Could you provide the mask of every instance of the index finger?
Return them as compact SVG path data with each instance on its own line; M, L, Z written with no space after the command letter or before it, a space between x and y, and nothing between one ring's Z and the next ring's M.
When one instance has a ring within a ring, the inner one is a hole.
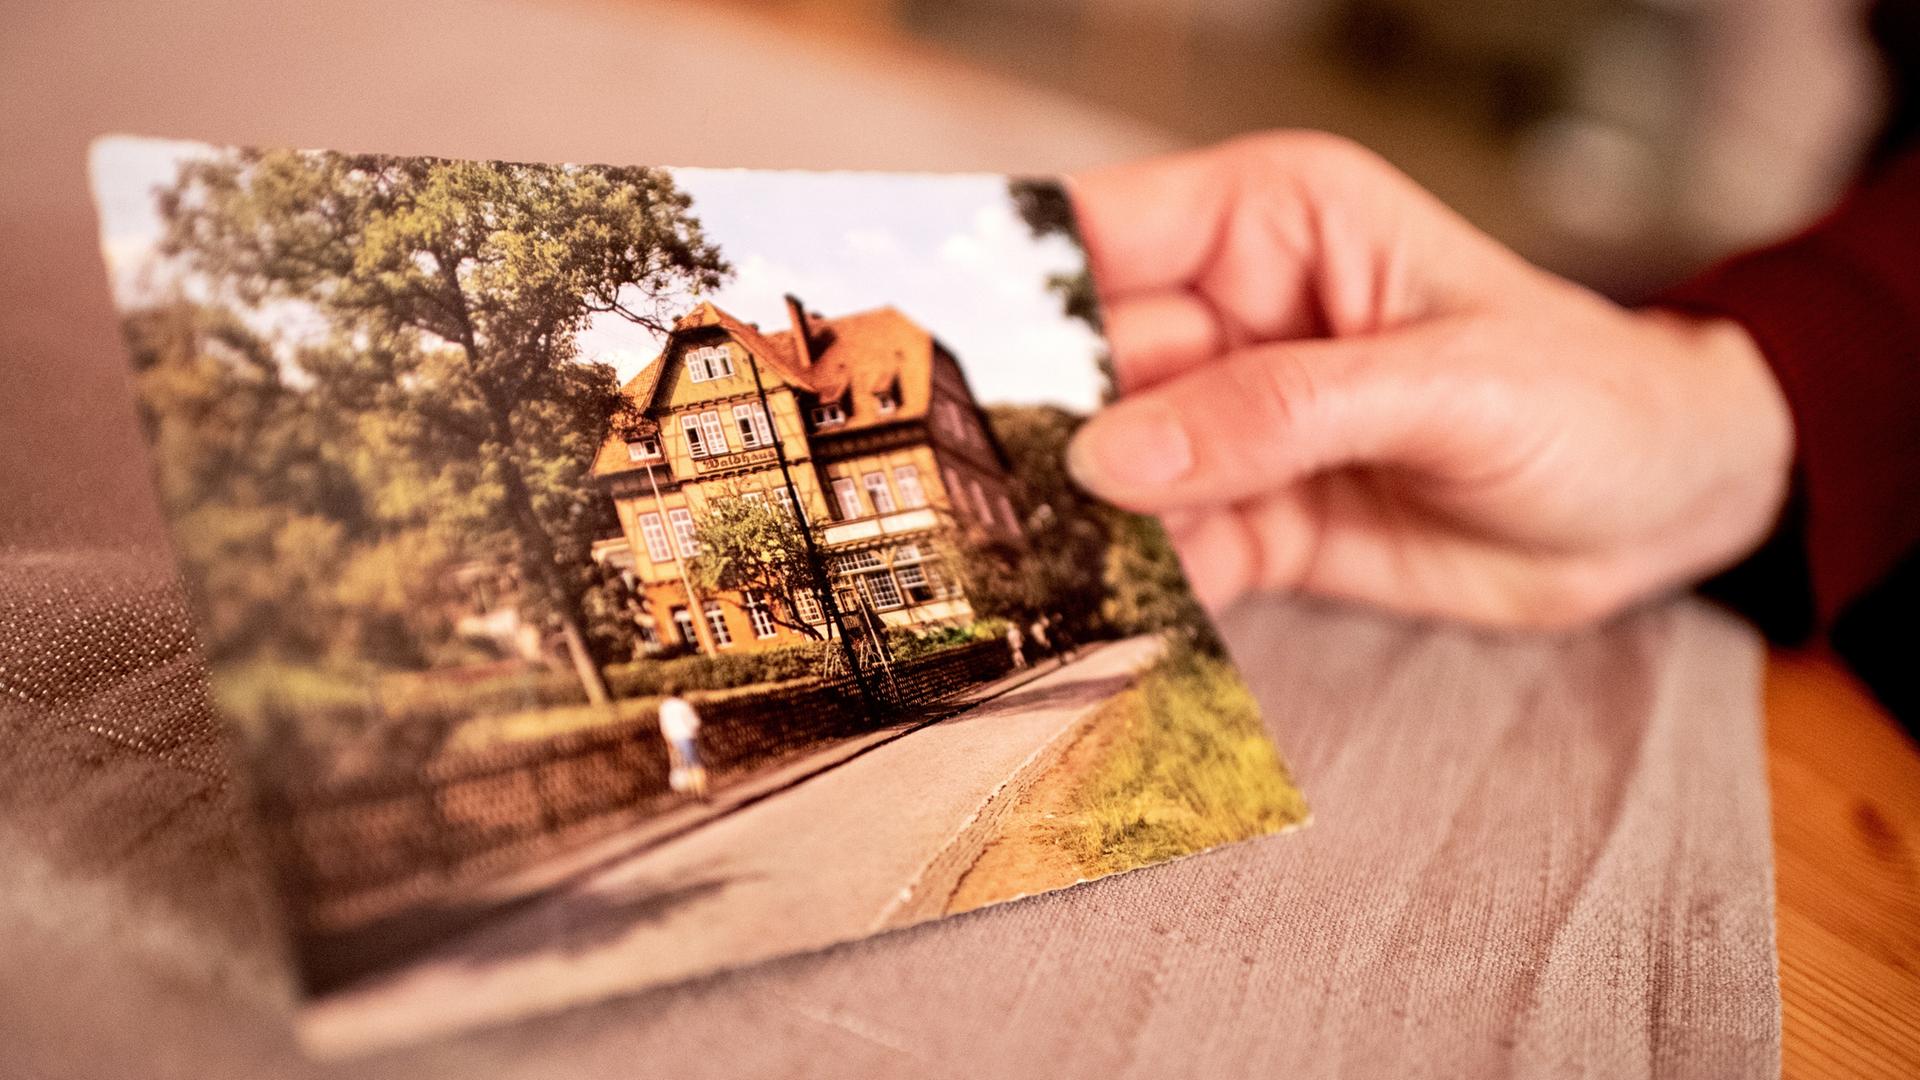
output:
M1104 298L1111 300L1138 294L1185 288L1195 280L1219 243L1231 210L1233 189L1228 160L1216 147L1099 168L1066 179L1096 284Z

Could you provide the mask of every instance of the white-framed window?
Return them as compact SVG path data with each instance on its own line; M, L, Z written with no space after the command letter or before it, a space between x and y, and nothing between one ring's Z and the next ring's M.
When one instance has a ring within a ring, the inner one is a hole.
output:
M793 597L796 613L803 622L810 624L819 624L826 620L817 595L811 590L798 590Z
M942 473L950 507L956 514L968 511L965 502L965 491L959 474L954 468L948 466L942 468Z
M690 380L697 383L732 375L734 370L731 354L724 345L714 345L687 351L685 358Z
M681 555L687 557L696 557L699 553L699 546L691 513L686 508L673 508L668 511L668 518Z
M722 647L731 645L733 640L724 616L722 606L717 600L703 601L703 608L715 646Z
M832 480L832 487L842 520L852 520L864 516L858 493L858 486L852 478L843 477Z
M750 590L743 594L744 606L756 637L763 640L776 636L777 628L770 609L763 594L756 590Z
M875 392L876 411L881 415L889 415L898 409L900 401L896 383Z
M767 500L767 494L763 491L749 491L744 493L740 496L743 502L755 505L764 505Z
M642 515L639 520L641 532L650 560L656 564L666 562L672 558L665 528L660 513L650 512Z
M660 443L657 437L648 436L630 440L626 444L627 454L630 461L635 462L655 460L661 457Z
M765 410L757 404L742 403L732 406L732 413L740 438L741 447L748 449L771 445L773 441L770 424Z
M871 549L866 549L845 553L836 557L834 569L842 574L883 568L884 564L876 551Z
M925 603L935 598L923 568L919 563L896 566L896 577L901 590L915 603Z
M804 516L797 512L793 488L783 485L774 490L774 499L783 511L804 525Z
M813 427L817 430L844 424L847 418L844 408L837 402L828 402L812 407L809 411L809 417Z
M882 571L859 575L858 579L863 593L868 601L879 611L890 610L904 606L904 601L891 573Z
M671 616L678 637L681 642L688 645L697 647L698 641L692 615L686 607L673 607Z
M692 457L703 458L715 453L723 452L724 447L718 450L710 450L703 432L699 414L687 413L680 416L681 425Z
M865 473L862 478L862 483L867 492L876 514L892 513L895 509L895 504L884 473L877 471Z
M924 554L918 545L909 543L896 546L893 556L894 575L900 589L909 601L916 604L929 602L947 594L947 582L936 555Z
M894 485L899 494L902 505L907 508L917 508L927 506L927 499L916 467L912 465L902 465L894 468Z
M702 428L711 456L727 453L729 448L723 425L718 410L709 410L699 414Z

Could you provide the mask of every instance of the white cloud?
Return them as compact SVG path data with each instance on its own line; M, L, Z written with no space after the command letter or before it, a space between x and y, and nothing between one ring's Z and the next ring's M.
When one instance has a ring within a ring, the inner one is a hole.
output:
M887 231L876 228L853 228L844 233L844 244L851 253L861 256L880 258L895 256L900 250L901 244L897 237Z
M1082 255L1060 237L1036 240L1013 208L1003 177L990 176L905 176L673 170L694 199L693 211L736 268L736 276L710 298L736 315L775 331L787 324L783 295L791 291L828 317L893 304L927 327L956 351L983 401L1052 402L1085 411L1097 405L1102 385L1094 360L1101 342L1085 325L1066 317L1046 282L1051 275L1080 269ZM93 172L103 228L103 251L123 303L178 282L191 293L205 285L151 254L161 230L152 191L172 178L180 161L207 149L193 144L104 139L93 151ZM579 342L582 357L607 362L628 379L657 355L661 336L615 316L602 316L591 323ZM256 314L256 325L297 338L315 333L311 315L275 305Z

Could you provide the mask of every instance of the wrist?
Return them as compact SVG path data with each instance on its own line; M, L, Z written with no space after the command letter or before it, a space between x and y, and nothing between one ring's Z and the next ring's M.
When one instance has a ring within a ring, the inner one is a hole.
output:
M1683 423L1693 428L1713 465L1701 517L1720 535L1700 573L1715 573L1753 553L1776 531L1790 494L1796 451L1794 418L1783 386L1753 335L1736 319L1655 310L1646 315L1664 326L1681 343L1698 382L1690 381Z

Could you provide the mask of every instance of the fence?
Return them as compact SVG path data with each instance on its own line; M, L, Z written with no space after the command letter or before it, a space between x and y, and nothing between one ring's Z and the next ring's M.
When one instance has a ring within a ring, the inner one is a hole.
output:
M332 782L318 769L287 778L263 794L265 815L298 922L311 935L341 932L401 913L446 891L450 884L534 863L567 846L663 812L680 801L667 786L668 763L655 718L650 715L542 740L447 756L392 773ZM893 710L868 710L856 690L846 683L814 683L703 704L700 747L712 773L723 779L831 742L915 718L1010 669L1007 646L991 641L961 646L896 667L885 688L895 700Z

